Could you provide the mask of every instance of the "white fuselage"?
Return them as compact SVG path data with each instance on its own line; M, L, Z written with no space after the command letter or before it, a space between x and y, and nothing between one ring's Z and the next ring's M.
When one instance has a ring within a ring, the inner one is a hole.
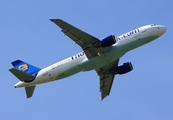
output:
M39 71L35 79L31 82L21 82L21 81L16 84L15 87L20 87L33 86L35 85L53 81L68 77L82 71L86 71L93 70L100 67L105 65L118 59L124 55L127 52L138 47L154 40L160 36L166 31L166 27L159 25L155 25L151 24L153 25L146 25L126 33L117 37L117 41L112 47L110 50L104 53L94 57L90 59L88 59L84 53L85 52L81 52L73 56L61 61L47 67Z

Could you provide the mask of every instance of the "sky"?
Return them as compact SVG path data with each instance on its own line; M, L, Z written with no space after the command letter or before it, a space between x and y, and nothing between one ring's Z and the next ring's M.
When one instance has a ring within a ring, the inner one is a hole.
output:
M0 71L1 75L0 86L0 119L7 120L15 119L24 120L48 120L98 120L155 120L173 120L173 76L172 72L173 60L172 38L173 28L172 0L135 0L131 1L117 0L89 0L85 1L77 0L70 1L64 0L47 0L43 1L39 0L35 1L33 0L27 1L11 0L1 1L0 8L0 41L1 45L0 50ZM87 72L82 72L73 76L55 82L39 85L36 88L32 98L27 99L23 88L14 88L14 86L19 80L8 71L12 67L11 62L15 60L20 59L40 68L46 67L54 63L64 59L82 51L78 45L74 45L72 40L65 36L55 24L48 20L53 18L59 18L64 20L86 32L98 38L102 38L112 34L117 36L144 25L151 24L160 24L167 27L167 31L163 36L152 42L125 54L120 60L120 64L131 61L133 65L133 71L123 75L119 75L115 76L114 83L112 87L111 94L102 101L100 100L99 83L99 78L94 70Z

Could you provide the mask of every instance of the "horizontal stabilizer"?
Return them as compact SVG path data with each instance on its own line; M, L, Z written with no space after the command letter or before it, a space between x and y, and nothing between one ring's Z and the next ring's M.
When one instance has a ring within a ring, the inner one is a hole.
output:
M24 81L29 80L34 78L34 76L32 75L17 69L13 68L9 69L10 72L17 77L20 81Z
M36 86L31 86L29 87L25 87L26 94L27 98L33 97L32 96Z

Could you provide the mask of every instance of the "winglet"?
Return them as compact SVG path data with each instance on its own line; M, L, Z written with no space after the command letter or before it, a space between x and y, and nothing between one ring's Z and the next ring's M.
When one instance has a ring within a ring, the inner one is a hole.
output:
M48 19L52 22L56 19Z
M32 96L33 94L36 86L32 86L28 87L25 87L26 94L27 98L33 97Z

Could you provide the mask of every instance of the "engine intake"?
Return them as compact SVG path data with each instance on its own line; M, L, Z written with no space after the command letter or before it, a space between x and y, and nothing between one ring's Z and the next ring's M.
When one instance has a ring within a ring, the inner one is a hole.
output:
M116 40L114 35L109 35L108 37L104 38L100 41L101 46L103 47L107 47L111 46L116 43Z
M125 62L127 63L123 63L123 65L117 67L118 74L121 74L119 75L124 74L129 72L134 69L133 68L133 67L131 62Z

